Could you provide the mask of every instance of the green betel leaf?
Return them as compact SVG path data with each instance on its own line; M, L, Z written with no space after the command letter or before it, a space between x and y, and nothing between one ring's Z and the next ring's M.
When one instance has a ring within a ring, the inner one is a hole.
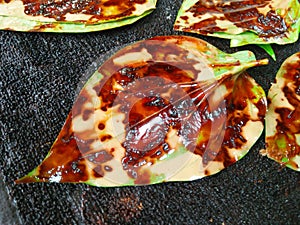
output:
M252 1L214 1L192 0L185 0L182 5L178 13L176 21L174 25L174 29L189 32L229 39L231 39L231 47L235 47L250 44L257 44L261 45L274 43L282 45L292 43L298 40L300 25L300 5L298 0L290 0L284 1L280 0Z
M0 0L0 29L8 30L25 31L52 32L65 32L76 33L97 31L110 29L130 24L151 13L155 8L157 0L133 1L129 0L123 1L111 1L113 0L103 1L93 0L81 1L77 0L73 1L68 0L62 1L49 1L45 2L41 1L15 0Z
M142 41L123 48L102 64L86 83L74 104L61 131L44 161L29 174L16 182L80 182L103 187L131 185L143 185L171 181L190 181L217 173L243 157L260 136L264 126L263 122L266 109L266 99L263 89L245 72L247 68L268 63L267 60L256 60L252 52L244 51L233 54L226 54L206 42L192 37L178 36L164 36Z
M272 58L275 62L276 60L276 56L274 51L271 45L269 44L258 44L258 46L265 50Z
M268 94L268 100L270 103L268 106L268 111L266 115L266 152L268 157L284 165L297 171L300 171L300 96L299 88L300 84L300 51L287 59L283 64L277 73L275 82L272 85Z

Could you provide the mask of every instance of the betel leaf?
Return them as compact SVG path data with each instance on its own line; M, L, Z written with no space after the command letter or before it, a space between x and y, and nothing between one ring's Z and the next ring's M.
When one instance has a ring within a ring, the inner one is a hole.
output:
M264 50L271 56L274 61L276 61L276 56L274 51L271 45L272 44L257 44L257 46L258 46Z
M80 182L102 187L130 185L141 185L172 181L188 181L215 174L243 157L261 134L266 107L266 98L263 90L244 70L250 67L267 64L267 60L256 60L252 52L248 51L226 54L206 42L192 37L178 36L163 36L141 41L123 48L102 64L86 83L74 104L61 131L44 161L36 169L16 182Z
M285 61L281 66L276 76L276 80L272 85L269 91L268 96L269 105L268 106L268 111L266 115L266 153L269 158L273 159L281 164L300 172L300 96L300 51L286 59Z
M107 0L109 1L89 0L85 1L77 0L64 0L56 1L52 0L48 1L30 0L0 0L0 29L22 31L55 32L65 32L78 33L105 30L130 24L151 13L155 8L157 0L151 0L137 1L133 0L117 1Z
M178 13L176 21L174 25L174 29L189 32L229 39L231 39L231 47L236 47L249 44L259 44L260 46L266 44L279 44L281 45L296 42L298 39L300 28L300 5L298 0L289 0L285 1L279 0L252 1L235 0L223 1L185 0L182 5ZM274 58L274 53L268 51L269 54Z

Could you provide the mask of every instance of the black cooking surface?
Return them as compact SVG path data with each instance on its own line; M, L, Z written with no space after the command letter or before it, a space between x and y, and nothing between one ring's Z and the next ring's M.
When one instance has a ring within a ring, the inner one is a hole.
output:
M42 161L59 132L73 103L75 97L85 75L96 68L107 52L118 47L158 35L183 34L172 31L172 26L182 1L159 0L156 9L152 14L132 25L107 31L79 34L28 33L0 31L0 129L1 133L0 146L0 178L4 177L0 193L2 203L0 209L6 208L0 223L9 224L18 222L23 224L202 224L300 224L300 174L287 168L281 168L279 164L259 154L260 149L264 148L264 142L262 137L244 158L216 175L192 182L168 183L149 186L113 188L99 188L81 184L48 184L44 183L15 185L14 180L28 173ZM277 56L276 62L270 59L270 65L247 70L267 91L281 63L290 55L300 50L300 41L294 44L283 46L274 46ZM251 49L259 59L268 57L264 51L255 46L229 49L229 41L194 35L209 42L226 52L234 52L244 49ZM8 191L8 197L3 195Z

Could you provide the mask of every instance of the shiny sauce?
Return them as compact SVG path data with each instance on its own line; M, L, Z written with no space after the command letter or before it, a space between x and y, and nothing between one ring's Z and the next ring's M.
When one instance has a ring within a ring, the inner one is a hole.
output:
M256 32L259 36L264 37L269 37L285 35L283 34L289 29L283 18L276 14L274 9L270 9L270 11L265 15L264 15L258 11L257 7L263 7L270 3L270 0L263 1L256 0L246 1L233 1L229 3L226 1L220 1L220 3L214 3L208 4L212 1L199 1L192 7L187 11L193 13L193 17L200 17L206 14L215 13L220 16L202 20L201 22L193 24L189 29L196 30L204 34L218 32L224 32L227 30L217 26L217 21L219 20L228 21L232 22L235 26L242 28L245 30L251 30ZM187 18L182 17L183 20L186 20Z
M238 76L228 76L217 81L196 81L199 71L193 66L200 62L185 58L189 52L173 45L154 44L152 48L147 45L147 52L152 55L155 61L141 61L120 67L116 66L113 62L117 55L104 63L99 72L105 76L93 88L101 103L98 110L108 112L115 106L119 106L112 109L125 116L121 122L125 128L124 139L120 140L123 156L120 163L130 178L134 179L136 184L146 184L151 182L151 173L143 168L144 165L152 165L167 154L177 150L178 144L182 145L189 151L202 157L203 166L213 161L222 162L226 168L237 160L228 153L229 148L241 149L246 140L243 134L242 130L250 118L249 114L242 111L247 107L247 101L256 98L252 91L253 85L245 73ZM56 179L62 182L83 182L91 179L104 177L116 169L109 166L108 162L114 159L115 152L121 150L104 143L116 137L105 133L106 123L104 119L96 122L95 128L102 134L95 138L87 138L96 135L89 135L95 130L89 130L85 133L77 134L72 129L72 119L80 115L84 122L91 117L93 111L83 106L92 101L91 97L87 91L83 89L75 102L64 126L51 150L47 159L41 164L37 178L43 181ZM219 101L214 101L209 98L221 84L225 86L227 90ZM259 100L255 105L259 110L259 121L263 121L266 108L263 100ZM100 149L93 149L92 144L97 141L101 141L105 145ZM140 52L144 47L142 43L135 49L131 49L132 52ZM172 63L166 63L169 57L180 57L180 60L173 60ZM173 143L171 133L179 138L179 143ZM202 50L206 50L204 45Z
M226 167L237 161L229 155L227 148L234 148L239 149L246 141L242 133L242 129L249 119L247 115L233 116L236 109L242 110L246 107L245 98L255 98L251 94L252 84L246 79L246 75L239 76L236 80L230 79L223 81L227 88L237 88L244 91L237 93L233 92L225 96L223 101L215 105L206 99L207 94L212 93L215 87L221 84L217 82L207 85L196 82L180 69L164 63L147 62L147 64L137 67L126 67L114 74L103 84L100 90L96 88L99 97L104 101L101 107L104 111L115 105L121 105L118 111L126 115L123 122L126 126L126 135L122 145L125 151L122 161L123 169L128 172L128 176L142 183L150 180L150 174L144 171L140 173L142 166L146 164L153 164L163 156L173 149L168 139L168 134L171 129L175 130L177 135L181 137L182 143L190 151L203 157L204 166L212 161L220 161ZM68 118L64 128L52 150L52 155L40 166L40 179L55 177L58 172L52 168L63 168L67 172L60 174L62 183L72 179L84 181L88 179L84 159L94 164L93 177L102 177L113 170L104 164L113 159L113 152L108 149L104 149L91 153L91 144L96 140L79 140L69 126L72 114ZM84 113L83 107L78 107L88 100L83 91L72 111L73 116ZM121 91L116 93L111 84L115 81L136 91ZM212 127L223 127L224 131L221 142L209 140L218 140L220 132ZM264 104L257 103L259 110L264 114ZM100 122L97 128L101 129L105 128L105 123ZM114 137L108 136L99 137L103 141ZM201 131L202 138L198 139ZM63 161L68 163L59 164Z
M216 105L205 98L221 83L217 82L207 85L197 82L182 70L169 64L150 62L141 66L125 67L111 77L101 89L96 89L103 100L103 111L114 104L121 105L120 112L126 114L126 118L123 122L126 126L125 140L122 145L126 151L122 161L123 169L127 171L129 176L135 179L139 178L139 169L146 164L153 164L172 149L168 134L171 129L176 131L182 142L187 149L195 154L202 156L204 166L213 161L221 161L226 167L237 161L229 155L227 148L234 148L239 149L247 140L243 137L242 129L249 120L249 116L243 114L239 117L233 116L236 110L243 110L247 105L245 99L252 99L256 97L252 92L253 86L245 74L235 79L227 79L222 82L229 90L235 88L243 90L231 93L224 97L224 100ZM114 92L112 84L115 80L124 87L130 87L131 91ZM263 101L259 101L256 105L260 112L259 120L263 121L265 110L265 105ZM218 128L223 126L225 138L218 141L210 141L214 138L218 140L219 134ZM201 131L202 139L198 140Z
M53 18L58 21L66 21L66 14L84 14L92 16L90 20L91 22L95 20L109 20L132 15L133 11L135 11L136 4L142 4L146 3L146 0L127 0L123 1L119 0L110 0L106 1L98 0L57 0L22 0L25 8L24 13L31 16L42 16L50 18ZM8 4L11 0L3 0Z
M275 135L267 139L268 145L268 154L273 158L280 161L285 157L290 159L300 154L300 147L297 143L295 134L300 134L300 122L299 124L300 116L300 103L299 99L300 93L300 59L296 63L288 63L285 67L286 73L282 76L285 80L285 84L282 89L282 91L290 104L294 107L294 111L289 108L278 106L274 111L280 116L277 120L276 131L277 131ZM281 140L281 142L285 143L285 146L278 146L275 140ZM273 100L268 99L270 103ZM300 53L297 54L300 56ZM292 85L292 89L290 88Z

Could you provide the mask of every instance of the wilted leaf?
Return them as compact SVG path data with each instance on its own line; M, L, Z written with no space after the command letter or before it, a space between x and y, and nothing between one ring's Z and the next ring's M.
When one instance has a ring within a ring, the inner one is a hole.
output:
M91 0L84 1L78 0L64 0L56 1L52 0L48 1L43 0L39 1L21 0L0 0L0 29L4 29L22 31L57 32L69 32L76 33L96 31L109 29L125 25L130 24L151 13L155 8L157 0L151 0L135 1L133 0L119 1L107 0L109 1Z
M295 170L300 171L300 96L300 51L287 59L283 64L277 74L275 82L271 87L268 94L268 102L269 100L268 112L266 116L266 152L268 157L286 166Z
M273 43L280 44L286 44L295 42L298 40L300 25L300 8L298 0L289 0L285 1L279 0L252 1L234 0L209 1L199 0L185 0L182 5L178 13L176 21L173 29L178 30L223 38L231 39L231 46L234 47L250 44L269 44ZM268 54L273 53L269 51Z
M266 99L263 89L249 76L243 71L249 67L266 64L266 60L255 60L253 53L246 51L227 54L199 39L181 36L168 36L154 38L138 42L119 51L104 63L88 81L80 93L69 115L63 128L45 160L34 171L17 182L82 182L98 186L113 186L150 184L168 181L186 181L193 180L216 173L232 164L245 155L261 134L266 107Z

